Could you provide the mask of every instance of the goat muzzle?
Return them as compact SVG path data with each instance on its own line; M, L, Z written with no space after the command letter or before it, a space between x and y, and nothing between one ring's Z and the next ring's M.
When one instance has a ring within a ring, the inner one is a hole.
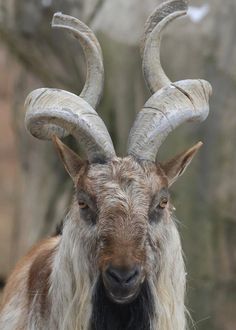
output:
M108 296L113 302L121 304L129 303L135 299L139 293L141 287L142 279L142 273L141 268L138 264L131 267L113 266L115 265L110 264L102 274L103 282Z

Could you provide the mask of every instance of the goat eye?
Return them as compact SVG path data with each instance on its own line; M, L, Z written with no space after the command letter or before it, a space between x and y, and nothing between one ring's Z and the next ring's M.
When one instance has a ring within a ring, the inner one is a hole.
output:
M167 198L163 198L158 205L159 208L163 209L167 206L168 202L168 199Z
M88 207L88 206L85 202L81 201L79 201L78 204L80 209L87 209Z

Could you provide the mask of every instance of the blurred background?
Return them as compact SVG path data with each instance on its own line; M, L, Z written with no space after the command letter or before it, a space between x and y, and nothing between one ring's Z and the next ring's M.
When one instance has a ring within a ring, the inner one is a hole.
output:
M51 234L67 212L72 194L72 186L50 143L36 140L27 133L24 127L24 99L30 91L39 87L56 87L79 93L83 85L86 71L82 52L78 44L62 31L51 31L50 24L53 13L58 11L78 17L89 25L96 33L103 49L106 76L103 99L98 110L111 133L119 155L124 155L128 133L136 113L142 106L149 95L142 77L139 43L145 20L162 0L0 0L0 199L0 287L4 286L6 278L18 259L38 240ZM162 46L162 63L172 81L188 78L204 78L210 81L213 87L210 115L204 124L186 124L175 131L162 146L159 156L160 160L166 159L188 147L199 140L204 141L204 146L186 173L172 189L172 195L183 243L188 275L188 306L198 330L236 330L236 151L236 0L192 0L188 17L178 20L167 29Z

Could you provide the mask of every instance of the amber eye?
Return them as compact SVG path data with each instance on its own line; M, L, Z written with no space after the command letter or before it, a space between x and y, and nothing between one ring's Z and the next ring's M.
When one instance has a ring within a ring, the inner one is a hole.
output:
M78 204L79 204L79 208L82 209L87 209L88 207L88 206L85 202L81 201L79 201Z
M168 202L168 199L167 198L163 198L158 205L159 208L163 209L167 206Z

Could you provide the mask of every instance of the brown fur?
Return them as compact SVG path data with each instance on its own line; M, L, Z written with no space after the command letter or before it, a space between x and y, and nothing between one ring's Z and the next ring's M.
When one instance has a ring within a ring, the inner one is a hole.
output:
M49 269L50 265L49 259L54 252L59 241L58 237L48 239L44 240L34 246L25 257L20 260L17 264L14 270L8 280L5 288L0 311L11 299L14 295L16 291L20 289L23 283L26 281L28 282L28 287L29 301L27 298L27 304L30 304L33 298L35 293L38 289L42 292L46 289L42 281L49 277L50 273ZM43 277L41 282L41 275L45 276ZM46 285L48 287L47 282ZM40 264L37 263L40 262Z
M163 187L168 187L167 179L161 167L150 162L136 162L131 156L123 159L116 159L104 165L90 165L79 172L87 174L79 177L77 183L77 189L85 191L97 205L99 211L97 224L100 229L100 239L102 243L99 255L99 267L103 272L111 261L113 265L132 268L132 265L137 264L144 266L146 262L145 242L144 240L147 229L149 209L153 199ZM144 268L144 272L149 271Z
M29 270L28 281L28 307L30 310L30 306L33 302L36 294L37 294L37 298L40 308L40 312L43 318L45 316L45 312L50 313L50 305L49 298L48 294L50 286L50 277L52 269L52 264L53 258L57 248L57 245L53 246L48 245L42 250L40 252L36 257L31 266Z

